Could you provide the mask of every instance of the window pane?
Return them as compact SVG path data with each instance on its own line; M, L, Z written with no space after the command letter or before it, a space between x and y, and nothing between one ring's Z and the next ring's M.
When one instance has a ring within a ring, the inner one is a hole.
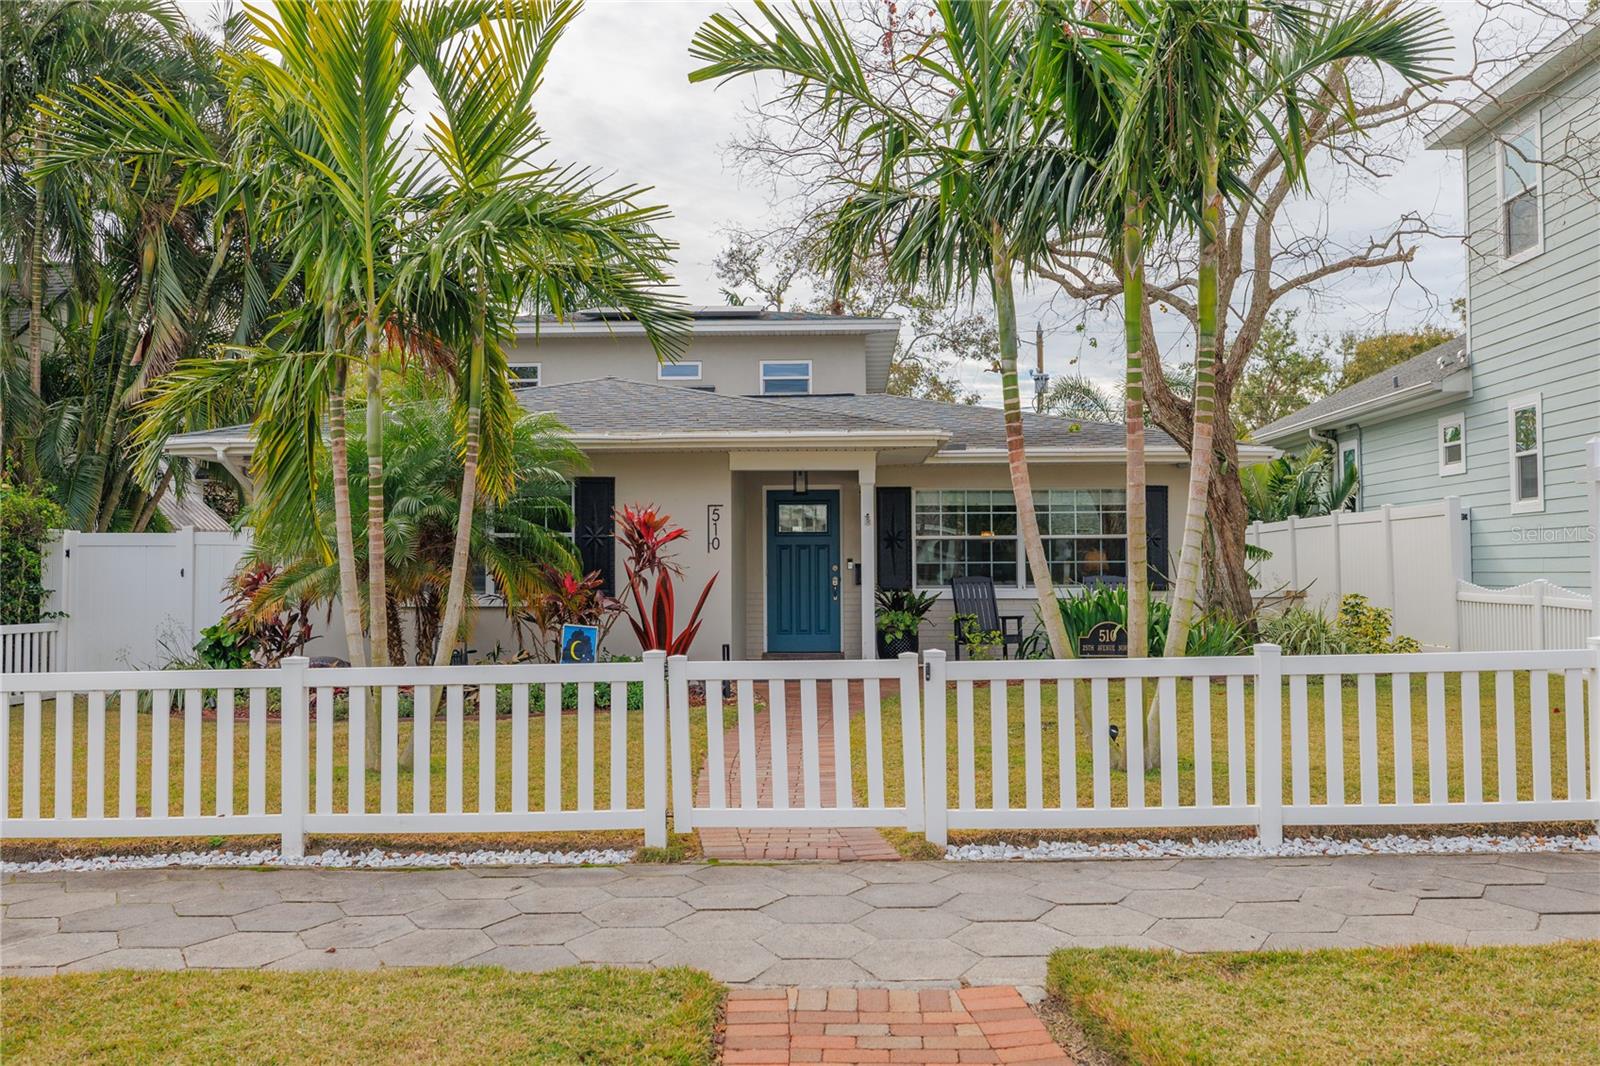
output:
M1456 443L1461 440L1462 432L1462 428L1460 424L1454 423L1446 425L1443 429L1443 440L1447 445Z
M540 377L540 365L513 365L509 367L513 388L535 387L539 385Z
M1537 180L1537 147L1535 143L1535 128L1531 125L1516 135L1505 140L1502 151L1503 174L1503 194L1508 198L1535 187Z
M770 395L803 395L809 393L809 379L768 379L763 381L763 393Z
M785 377L797 377L808 378L810 374L809 364L802 362L795 362L791 363L763 363L762 372L764 378Z
M663 379L686 379L690 380L699 379L701 372L701 362L680 362L678 363L662 363L659 367L659 376Z
M828 505L824 503L779 503L777 510L777 532L781 534L795 534L824 533L828 532Z
M1444 451L1444 461L1446 465L1459 465L1462 461L1462 446L1459 444L1446 444Z
M1506 256L1515 256L1536 246L1538 242L1539 221L1538 216L1538 196L1536 191L1530 190L1519 195L1505 203L1503 224Z
M1526 407L1514 411L1514 450L1519 453L1533 451L1538 445L1537 410L1532 407Z
M1538 455L1522 455L1517 457L1517 500L1537 499L1540 495Z

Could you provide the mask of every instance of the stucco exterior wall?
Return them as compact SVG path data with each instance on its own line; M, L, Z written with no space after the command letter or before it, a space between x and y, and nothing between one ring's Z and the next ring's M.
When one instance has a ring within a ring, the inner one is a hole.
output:
M764 361L809 361L812 365L812 393L866 393L865 343L862 335L725 336L702 334L694 336L680 361L700 361L702 377L695 381L675 380L667 383L715 388L720 394L753 395L761 393L760 364ZM605 377L657 382L659 362L644 337L620 335L610 337L545 335L538 339L520 339L507 355L511 364L538 363L541 384L549 385Z

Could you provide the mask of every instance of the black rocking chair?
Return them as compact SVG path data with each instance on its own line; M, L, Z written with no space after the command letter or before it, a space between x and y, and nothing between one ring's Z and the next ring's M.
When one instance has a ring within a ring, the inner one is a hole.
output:
M999 633L1003 658L1009 658L1010 647L1021 645L1023 615L999 615L994 581L981 575L951 578L951 590L954 612L954 647L956 660L961 659L961 650L966 641L962 623L963 618L972 618L979 633Z

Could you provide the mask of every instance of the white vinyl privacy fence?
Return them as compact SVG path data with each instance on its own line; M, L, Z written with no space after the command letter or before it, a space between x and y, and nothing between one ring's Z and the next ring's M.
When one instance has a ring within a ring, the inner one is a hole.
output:
M1395 631L1414 637L1430 648L1459 649L1455 596L1457 583L1470 578L1470 544L1468 516L1454 496L1438 502L1406 507L1385 506L1371 511L1337 513L1314 518L1294 518L1278 523L1252 523L1247 530L1247 542L1270 553L1270 558L1250 564L1263 593L1302 592L1308 604L1332 615L1345 595L1361 594L1376 606L1393 610Z
M1268 845L1281 841L1284 826L1376 826L1600 819L1600 639L1581 650L1284 658L1269 644L1242 658L948 662L940 651L888 661L695 662L650 652L643 662L572 666L493 665L309 670L303 658L273 670L6 674L0 682L0 782L6 838L277 835L289 855L302 851L305 835L640 830L649 845L664 844L669 804L676 827L905 826L943 844L951 831L1253 826Z

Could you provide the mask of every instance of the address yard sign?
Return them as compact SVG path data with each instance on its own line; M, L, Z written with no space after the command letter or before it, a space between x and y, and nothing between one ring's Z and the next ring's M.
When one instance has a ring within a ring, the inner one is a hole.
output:
M1127 657L1128 653L1128 641L1125 627L1109 619L1094 624L1088 632L1079 638L1078 647L1078 657L1083 658Z

